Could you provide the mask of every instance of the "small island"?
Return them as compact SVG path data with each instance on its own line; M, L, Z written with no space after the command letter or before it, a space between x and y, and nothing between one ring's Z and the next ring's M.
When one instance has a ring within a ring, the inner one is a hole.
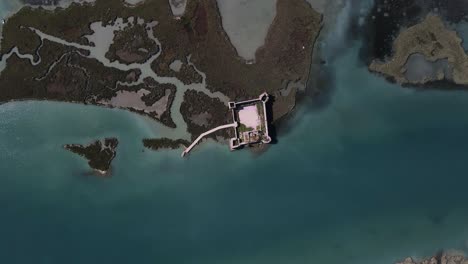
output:
M393 43L393 55L385 61L375 60L369 65L370 71L382 74L391 80L400 84L413 85L419 86L442 81L452 84L463 86L468 85L468 57L462 46L462 40L458 35L456 31L449 29L438 15L432 14L428 14L426 18L421 22L404 30L398 35Z
M64 145L64 148L87 159L90 167L101 175L107 175L111 165L112 160L116 157L116 149L118 145L118 140L115 138L105 138L103 143L101 140L97 140L87 145L74 144L70 144Z

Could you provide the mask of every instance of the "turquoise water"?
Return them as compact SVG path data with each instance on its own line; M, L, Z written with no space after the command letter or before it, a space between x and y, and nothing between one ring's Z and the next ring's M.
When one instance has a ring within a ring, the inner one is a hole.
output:
M467 232L468 210L466 206L466 155L468 124L468 94L461 92L416 92L399 88L367 73L366 68L356 67L356 46L335 62L349 67L336 67L336 91L330 105L321 110L312 111L304 106L291 123L294 128L264 155L256 157L246 151L230 153L226 147L207 143L186 160L180 159L178 151L160 152L142 152L140 138L157 134L157 128L141 117L123 111L69 104L42 102L10 103L0 108L2 118L0 124L1 176L0 260L12 263L60 263L109 262L126 263L136 259L140 263L314 263L319 260L329 263L390 263L401 256L429 254L441 247L462 247ZM113 168L114 178L106 180L85 176L88 169L85 161L61 148L63 143L84 142L105 136L116 136L122 141Z
M149 152L142 149L141 138L158 135L159 126L147 119L125 111L53 102L32 102L10 103L0 107L0 263L7 263L333 263L391 263L405 256L429 255L441 248L465 249L468 217L467 196L468 92L417 91L401 88L369 73L358 61L359 42L354 42L326 67L332 78L327 84L333 88L330 104L319 109L313 108L306 101L290 122L290 129L264 155L255 156L247 151L230 152L226 146L205 143L186 159L180 159L180 151ZM107 136L116 136L121 141L113 165L113 179L102 179L89 176L86 161L62 149L62 145L68 143L84 143Z
M12 10L16 10L20 5L18 1L16 0L3 0L1 1L0 2L0 20L4 19L10 15L11 15Z
M464 40L468 39L468 22L461 22L455 26L454 25L455 29L461 38ZM467 41L463 41L462 44L466 52L467 50L468 52L468 43Z

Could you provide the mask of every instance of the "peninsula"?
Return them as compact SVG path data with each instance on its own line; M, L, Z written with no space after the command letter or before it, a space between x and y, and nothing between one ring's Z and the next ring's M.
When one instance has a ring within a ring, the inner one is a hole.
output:
M118 140L115 138L106 138L103 143L101 140L99 140L93 142L88 145L72 144L64 145L65 149L77 154L87 159L90 167L101 175L107 175L111 165L112 160L116 157L116 149L118 145Z
M321 27L322 15L314 10L305 0L277 0L276 16L269 28L264 45L256 51L254 63L239 56L223 28L222 20L216 0L188 0L175 11L169 0L147 0L135 5L128 5L122 0L97 0L93 2L74 3L66 8L49 9L25 7L9 18L3 26L3 38L0 50L0 103L15 100L54 100L125 109L147 116L176 131L162 140L146 140L145 147L150 141L152 148L179 146L182 140L194 140L206 131L232 122L232 114L227 103L248 100L266 91L271 98L271 121L274 122L285 116L294 108L299 86L305 87L309 74L314 44ZM210 135L211 138L228 140L234 137L234 131L220 131Z

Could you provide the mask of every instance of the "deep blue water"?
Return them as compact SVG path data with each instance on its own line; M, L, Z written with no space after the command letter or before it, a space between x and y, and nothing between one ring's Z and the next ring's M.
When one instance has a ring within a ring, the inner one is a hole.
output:
M468 182L468 93L459 91L416 91L399 87L369 73L358 61L359 42L354 42L325 68L332 76L333 93L330 104L320 109L310 108L308 102L298 109L288 133L281 135L279 143L259 157L246 151L230 152L226 146L205 143L187 159L181 159L179 151L156 152L142 151L141 138L158 135L159 126L146 119L125 111L62 103L42 102L9 103L0 107L0 263L334 263L391 263L405 256L432 254L441 248L466 249L468 213L466 190ZM113 166L113 179L101 179L87 175L88 169L86 161L62 149L62 145L68 143L84 143L107 136L117 136L121 142Z

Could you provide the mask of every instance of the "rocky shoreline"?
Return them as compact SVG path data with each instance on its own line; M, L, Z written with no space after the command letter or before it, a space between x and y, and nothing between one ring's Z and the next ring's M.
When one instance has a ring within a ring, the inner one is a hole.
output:
M460 252L452 251L448 251L446 252L440 252L434 256L425 259L419 260L410 257L400 262L395 263L397 264L468 264L468 259L466 259L464 254Z

